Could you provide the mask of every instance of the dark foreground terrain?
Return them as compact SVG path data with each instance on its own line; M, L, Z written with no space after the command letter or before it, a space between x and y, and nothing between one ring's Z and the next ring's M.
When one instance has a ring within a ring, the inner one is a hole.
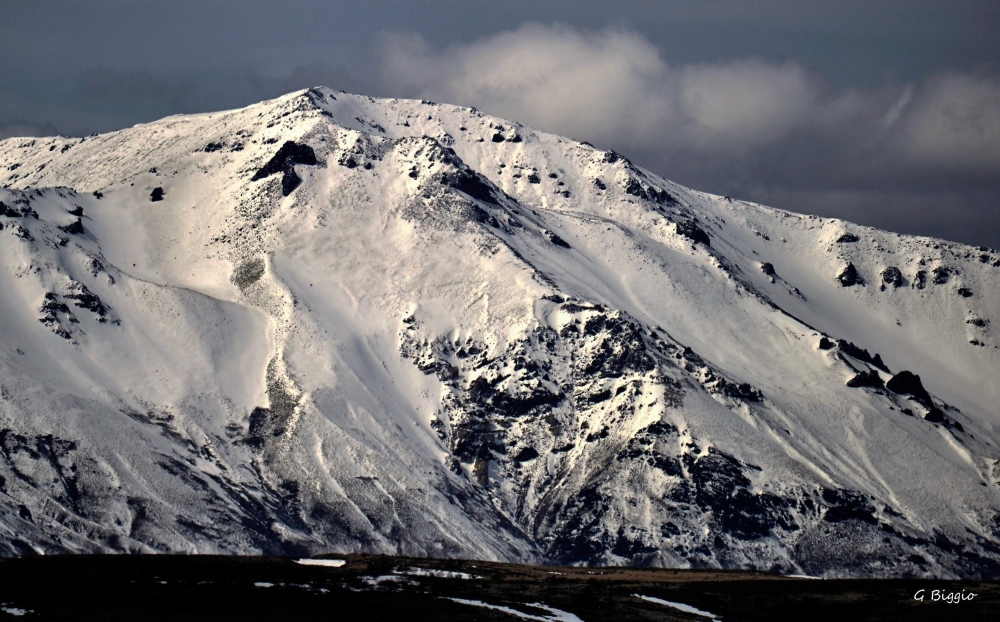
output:
M58 620L366 620L548 620L561 622L614 620L818 620L996 620L1000 609L1000 583L971 581L889 580L817 580L747 572L657 570L653 569L536 567L468 561L448 561L348 554L342 567L301 565L291 558L191 556L51 556L0 560L0 618ZM939 597L955 593L966 595L962 602L934 600L936 590Z

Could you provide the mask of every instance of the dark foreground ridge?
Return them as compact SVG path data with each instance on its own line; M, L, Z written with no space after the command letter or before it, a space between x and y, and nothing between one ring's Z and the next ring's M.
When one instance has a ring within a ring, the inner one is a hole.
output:
M329 556L345 562L341 567L302 565L293 558L271 557L174 556L94 556L54 556L0 559L0 619L41 620L322 620L542 620L563 621L698 620L719 619L727 622L767 620L993 620L1000 605L1000 582L901 580L817 580L743 571L544 567L455 560L436 560L364 555ZM966 598L958 602L933 599L956 593Z

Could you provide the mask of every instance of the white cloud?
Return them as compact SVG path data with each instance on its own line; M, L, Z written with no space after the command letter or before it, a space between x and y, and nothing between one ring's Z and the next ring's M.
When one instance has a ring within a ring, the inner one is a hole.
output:
M454 47L442 52L431 50L417 37L390 37L387 42L384 70L387 84L417 96L476 106L497 115L517 120L536 127L583 138L605 140L613 137L642 142L649 127L662 128L670 125L673 106L664 106L663 82L668 79L666 66L661 60L655 47L638 35L616 31L584 34L568 28L529 25L467 45Z
M670 66L654 45L638 34L612 29L586 33L566 26L530 25L444 50L433 49L416 35L387 36L382 69L384 83L390 92L472 106L543 129L631 153L670 177L670 167L686 159L731 172L743 160L785 161L762 173L777 183L880 183L927 183L938 178L997 184L995 172L1000 164L1000 84L996 78L954 74L939 76L922 84L837 92L818 76L792 62L773 64L751 59L709 64Z
M977 77L960 74L938 76L921 86L901 121L902 128L897 140L905 156L912 162L928 167L940 167L950 170L966 170L1000 177L1000 80L996 77Z

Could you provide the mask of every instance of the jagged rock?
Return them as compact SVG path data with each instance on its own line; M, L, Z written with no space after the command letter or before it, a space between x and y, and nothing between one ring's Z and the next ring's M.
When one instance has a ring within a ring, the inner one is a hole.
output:
M263 179L279 172L283 173L281 186L283 195L287 196L299 186L302 180L294 170L294 164L316 165L317 161L314 151L310 146L292 141L286 141L274 156L262 167L256 172L251 181Z
M84 216L84 212L82 206L77 206L72 209L73 210L68 210L68 214L75 216L80 217Z
M826 337L821 337L818 346L819 350L829 350L834 348L835 344Z
M877 526L878 520L874 514L876 510L864 496L854 491L844 490L823 489L822 498L830 506L826 511L823 518L825 522L837 523L849 520L855 520Z
M774 267L771 263L765 262L760 265L762 271L764 275L769 276L775 276L775 271Z
M859 360L870 364L890 374L890 372L878 353L872 355L865 349L863 349L848 341L841 339L837 341L838 349L845 354Z
M962 287L957 290L957 292L960 296L968 298L974 295L971 289L964 287Z
M836 278L843 287L850 287L856 285L864 285L864 281L857 271L853 263L848 263L838 274Z
M897 267L891 266L886 268L882 272L882 279L884 284L897 288L901 286L903 282L902 273Z
M932 282L938 285L945 284L949 281L952 271L950 268L940 266L932 269Z
M284 170L282 177L281 184L283 196L288 196L301 184L302 180L295 171L293 167L289 167Z
M851 233L845 233L839 237L836 241L838 243L855 243L859 241L859 237Z
M692 220L682 221L677 223L677 233L697 243L701 243L705 246L710 246L710 239L707 233L703 230Z
M942 410L936 407L931 407L928 412L923 416L924 420L934 423L945 423L946 419Z
M854 388L868 387L871 388L884 388L885 386L878 372L869 370L860 372L846 382L846 386Z
M918 289L924 289L926 285L926 271L920 270L915 274L914 281L914 286Z
M64 298L71 300L75 300L75 306L81 308L91 311L99 316L99 322L105 322L108 313L108 309L104 303L93 293L81 284L77 283L76 285L78 292L65 295Z
M72 335L63 326L59 318L60 313L67 316L67 320L71 323L75 323L75 319L66 304L60 301L55 294L51 292L47 292L44 297L43 302L39 311L40 314L39 321L49 327L54 333L63 338L68 340L72 339Z
M84 233L84 229L81 218L77 218L75 221L68 225L60 227L58 228L72 235L78 235Z
M568 243L556 234L552 232L546 232L549 241L558 246L568 249L572 248Z
M518 452L519 453L512 458L512 460L517 463L526 462L536 459L539 455L538 451L532 447L527 447Z
M919 376L907 370L903 370L893 376L886 384L886 388L898 394L905 394L910 395L928 407L932 407L933 403L930 396L922 385L921 381Z
M149 199L152 202L158 202L164 200L164 191L162 187L157 187L152 190Z
M451 173L442 173L440 180L442 184L460 191L468 195L474 199L493 205L499 205L498 201L490 184L484 180L481 176L468 169L461 169Z

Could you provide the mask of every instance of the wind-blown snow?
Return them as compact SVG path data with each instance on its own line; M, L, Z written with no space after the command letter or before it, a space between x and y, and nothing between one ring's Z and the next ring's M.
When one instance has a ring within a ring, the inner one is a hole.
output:
M1000 426L999 252L786 212L687 189L634 166L623 156L463 108L416 101L375 99L317 88L234 111L176 117L90 138L7 139L0 152L0 544L6 554L75 551L252 552L359 551L526 561L744 567L823 576L865 575L1000 576Z

